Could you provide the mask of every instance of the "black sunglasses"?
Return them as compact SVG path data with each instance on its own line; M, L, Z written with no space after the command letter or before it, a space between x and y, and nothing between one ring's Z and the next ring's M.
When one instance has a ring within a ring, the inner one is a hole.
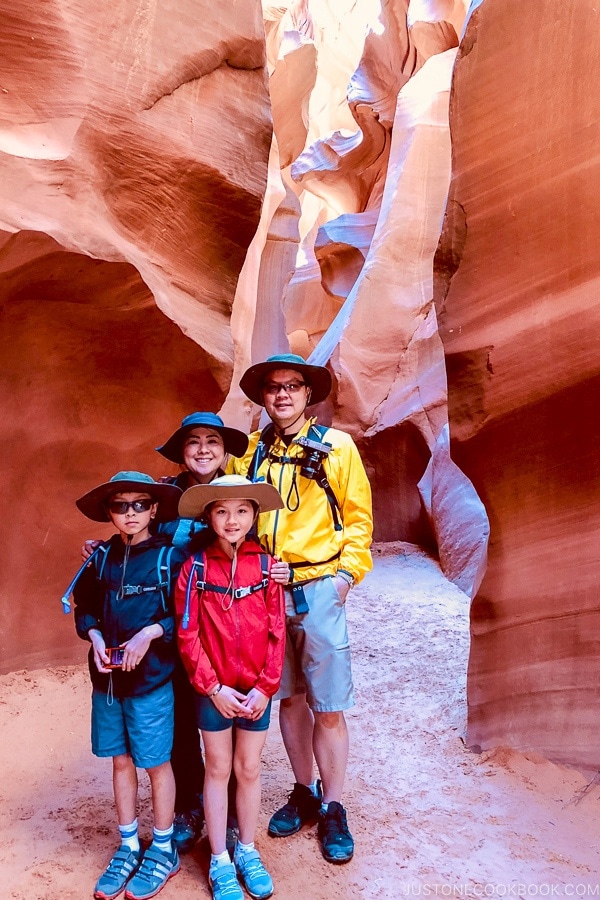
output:
M108 509L111 513L121 515L126 514L130 507L134 512L139 513L149 511L154 503L153 499L140 499L133 501L109 501L107 505Z

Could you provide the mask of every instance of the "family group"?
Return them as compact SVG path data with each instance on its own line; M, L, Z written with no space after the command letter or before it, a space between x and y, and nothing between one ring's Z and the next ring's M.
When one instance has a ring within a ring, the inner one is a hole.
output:
M255 845L261 793L260 765L274 699L278 701L281 732L295 781L287 802L270 817L268 835L282 839L315 822L323 858L337 864L350 861L355 849L342 800L350 740L344 711L355 704L345 606L348 591L371 569L372 512L370 486L357 448L349 434L318 424L306 409L325 400L333 387L328 368L308 364L296 354L280 354L248 368L239 384L248 398L265 409L270 424L248 437L211 412L193 412L157 451L182 468L179 476L158 480L138 471L121 471L77 500L78 509L94 522L112 522L117 532L107 541L85 541L83 566L73 590L77 634L91 643L88 661L92 684L91 747L95 756L112 758L114 796L121 843L94 887L95 898L111 900L123 892L131 900L145 900L156 895L180 869L180 854L192 848L205 825L211 853L208 877L214 900L243 900L243 888L256 900L273 894L273 882ZM138 768L147 771L151 788L154 829L151 842L144 850L137 831Z

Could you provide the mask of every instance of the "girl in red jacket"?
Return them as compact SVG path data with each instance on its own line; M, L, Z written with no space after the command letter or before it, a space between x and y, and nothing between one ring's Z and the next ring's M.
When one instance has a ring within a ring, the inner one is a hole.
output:
M255 541L246 539L258 513L283 508L278 490L265 482L253 484L241 476L229 475L214 479L210 484L193 486L184 493L179 503L179 515L188 518L204 516L214 536L205 551L188 559L182 567L175 591L179 652L195 691L198 726L201 730L205 749L204 811L212 855L208 877L215 900L244 900L238 876L253 898L268 898L273 892L273 883L254 845L260 802L260 760L270 719L271 699L280 685L285 649L285 611L282 587L269 578L272 560ZM233 764L238 783L236 800L240 834L232 863L226 848L227 786Z

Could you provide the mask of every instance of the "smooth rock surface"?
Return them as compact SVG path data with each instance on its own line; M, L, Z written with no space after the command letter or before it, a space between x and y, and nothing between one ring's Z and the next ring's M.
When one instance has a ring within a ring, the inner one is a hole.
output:
M450 426L453 458L473 483L489 514L491 527L489 568L472 609L472 644L469 668L469 745L485 748L501 744L539 751L550 758L597 769L600 763L597 736L598 678L598 539L600 528L600 353L599 257L600 209L596 199L600 175L600 100L594 87L600 77L600 9L595 4L542 0L534 6L508 0L475 4L455 67L450 118L453 147L453 178L444 230L436 262L436 304L448 365Z

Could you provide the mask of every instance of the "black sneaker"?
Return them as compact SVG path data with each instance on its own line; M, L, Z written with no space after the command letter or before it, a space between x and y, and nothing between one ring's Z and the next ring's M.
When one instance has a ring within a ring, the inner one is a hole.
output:
M203 817L201 809L176 814L174 818L172 842L174 847L181 853L185 853L191 850L200 838L203 826Z
M344 863L350 861L354 852L354 842L347 825L346 812L343 806L335 801L331 801L328 805L327 813L319 812L318 834L324 858L328 861L334 863Z
M317 819L321 804L322 793L320 779L317 783L317 796L315 796L310 788L296 782L287 803L273 814L269 822L268 833L274 837L283 837L297 833L304 824L313 824Z

